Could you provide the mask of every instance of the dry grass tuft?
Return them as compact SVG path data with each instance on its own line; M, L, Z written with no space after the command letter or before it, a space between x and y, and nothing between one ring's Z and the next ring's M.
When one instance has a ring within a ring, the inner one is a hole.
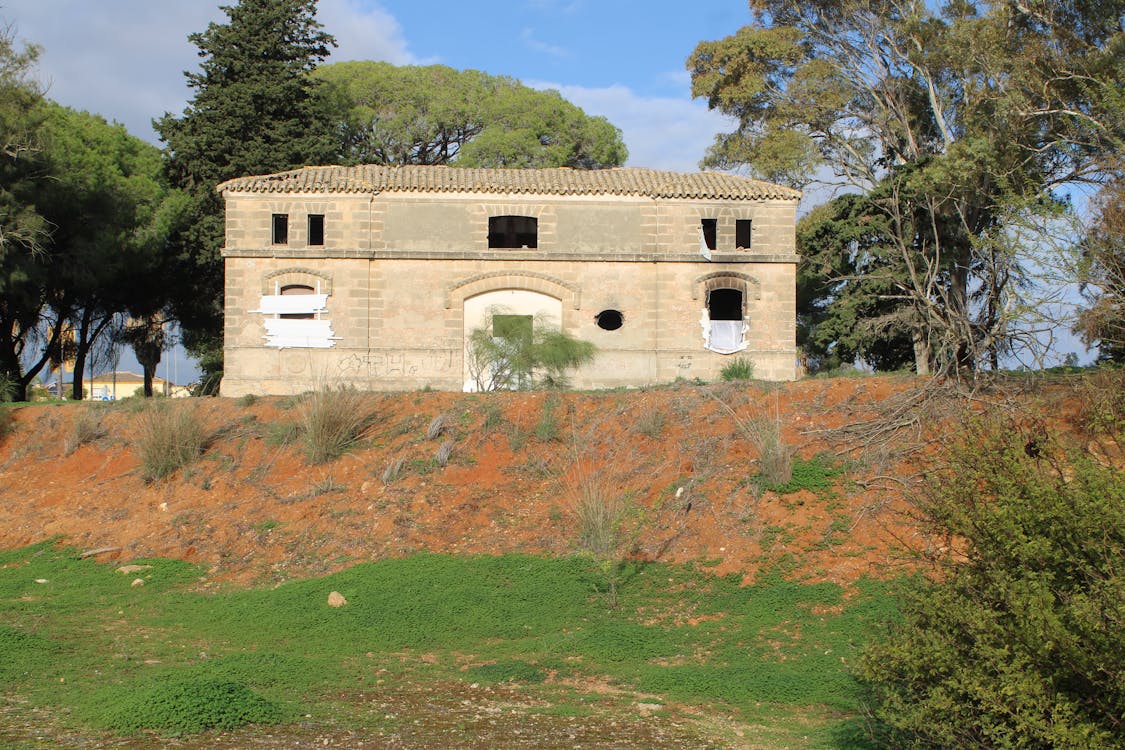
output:
M136 446L141 463L142 477L147 482L156 481L195 461L202 454L206 440L204 431L189 404L154 403L141 414Z

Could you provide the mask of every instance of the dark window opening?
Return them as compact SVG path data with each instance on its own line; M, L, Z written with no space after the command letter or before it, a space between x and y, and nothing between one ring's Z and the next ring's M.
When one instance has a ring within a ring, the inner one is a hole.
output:
M595 321L598 327L604 330L613 331L620 329L623 324L623 315L620 311L612 309L608 309L600 312L595 316Z
M537 248L537 218L524 216L495 216L489 218L488 248Z
M324 237L325 219L324 215L310 214L308 217L308 246L324 246Z
M717 247L717 228L718 220L714 218L703 218L701 221L701 226L704 243L709 250L715 250Z
M284 296L312 295L316 293L312 286L294 284L281 287L280 294ZM303 313L281 313L278 318L285 319L315 319L315 314L311 312Z
M736 289L722 288L713 290L708 294L708 311L709 319L713 321L720 320L743 320L743 296L741 291Z
M288 214L273 214L272 219L272 243L276 245L283 245L288 243Z
M738 219L736 222L736 248L747 249L751 248L752 221L749 219Z

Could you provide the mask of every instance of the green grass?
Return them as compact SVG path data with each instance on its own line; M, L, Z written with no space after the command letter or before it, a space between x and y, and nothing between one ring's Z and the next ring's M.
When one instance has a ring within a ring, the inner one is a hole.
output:
M309 714L316 719L348 713L347 692L374 686L378 675L408 673L412 679L519 683L524 690L541 691L556 711L583 711L588 704L557 684L567 678L605 680L625 690L706 706L747 721L802 712L847 716L859 709L857 687L843 665L867 640L874 619L885 617L893 606L884 584L864 583L853 597L834 584L799 584L775 577L748 588L685 566L628 564L618 575L618 607L611 610L600 595L606 574L596 561L578 557L548 559L523 555L457 557L429 554L358 565L326 578L291 582L278 587L205 594L192 590L203 570L178 561L144 560L152 569L127 575L47 543L0 554L0 676L8 691L81 727L127 732L149 729L169 735L252 722L271 723ZM821 733L812 747L831 747L832 721L798 731ZM325 603L331 590L343 594L349 604L336 610ZM142 588L129 585L138 575L147 581Z
M843 474L844 467L835 463L831 458L819 455L806 459L794 457L791 463L791 477L787 482L771 483L762 476L758 477L763 487L779 494L790 494L803 490L809 490L816 493L827 492L832 489L835 478Z

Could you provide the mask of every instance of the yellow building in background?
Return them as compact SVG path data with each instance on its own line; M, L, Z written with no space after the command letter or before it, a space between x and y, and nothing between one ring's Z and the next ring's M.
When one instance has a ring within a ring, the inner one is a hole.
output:
M119 371L115 373L111 372L84 379L83 384L83 400L113 401L133 396L144 397L144 378L142 374L128 371ZM153 377L153 394L174 397L189 395L185 386L176 386L161 378ZM69 393L73 385L66 383L64 392Z

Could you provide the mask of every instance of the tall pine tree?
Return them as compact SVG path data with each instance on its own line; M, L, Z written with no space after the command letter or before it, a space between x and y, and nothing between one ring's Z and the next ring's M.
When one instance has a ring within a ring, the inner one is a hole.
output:
M181 324L188 350L201 358L206 375L213 376L221 372L223 276L223 205L214 188L222 181L242 175L270 173L334 160L337 144L333 117L320 83L309 74L329 53L335 41L316 20L316 0L240 0L236 5L223 7L229 22L210 24L206 31L188 36L202 59L199 72L185 74L195 94L180 118L167 113L153 124L166 146L165 170L172 185L190 191L193 201L186 220L170 240L178 265L174 312ZM208 378L217 386L217 377Z

